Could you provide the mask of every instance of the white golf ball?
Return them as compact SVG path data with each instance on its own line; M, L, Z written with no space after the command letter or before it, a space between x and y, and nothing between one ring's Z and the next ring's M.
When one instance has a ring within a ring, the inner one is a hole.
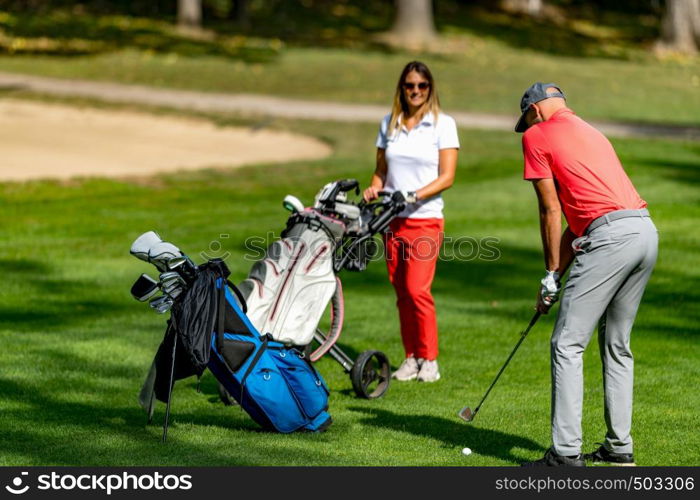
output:
M462 449L462 454L466 456L471 454L472 452L472 450L470 448L466 447Z

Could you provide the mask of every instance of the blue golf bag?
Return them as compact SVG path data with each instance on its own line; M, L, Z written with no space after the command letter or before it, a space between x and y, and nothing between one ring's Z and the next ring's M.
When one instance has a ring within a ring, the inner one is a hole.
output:
M272 340L271 335L261 335L251 323L245 313L246 305L241 292L228 280L229 270L223 261L215 259L198 266L186 261L181 263L168 256L176 265L183 282L173 299L169 309L171 313L165 335L139 396L139 402L152 418L155 398L167 404L162 441L166 441L172 390L175 381L194 375L200 376L207 367L227 391L254 420L265 429L285 433L297 431L323 431L333 422L328 412L328 388L323 379L301 351ZM152 285L140 279L131 290L135 297L149 295L144 289Z
M211 339L211 353L207 366L227 391L255 421L264 428L286 433L299 430L324 431L332 422L327 412L329 391L323 379L301 351L272 340L270 335L260 335L243 312L232 292L223 279L219 279L217 285L219 300L219 309L225 311L225 315L219 315L218 326ZM227 318L231 327L225 328Z

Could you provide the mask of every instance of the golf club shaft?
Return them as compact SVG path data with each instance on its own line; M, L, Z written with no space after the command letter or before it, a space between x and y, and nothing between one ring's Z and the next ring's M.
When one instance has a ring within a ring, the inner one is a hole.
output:
M511 360L531 329L540 317L541 313L537 311L531 320L529 324L526 329L522 332L519 340L512 351L490 386L474 411L472 415L476 415L480 408L506 368Z

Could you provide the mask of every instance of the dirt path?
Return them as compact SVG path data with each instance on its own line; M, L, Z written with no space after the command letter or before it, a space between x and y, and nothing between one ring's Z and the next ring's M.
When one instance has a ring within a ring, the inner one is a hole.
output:
M15 88L46 94L62 96L89 97L109 102L134 103L180 109L207 111L224 111L256 116L276 116L289 118L312 119L335 121L353 121L377 123L388 110L386 106L360 105L281 98L257 95L215 93L177 90L80 80L71 80L5 73L0 72L0 87ZM658 137L700 140L700 127L602 122L591 123L607 135L618 137ZM518 116L499 115L449 111L460 127L511 131Z
M319 159L331 154L331 147L315 139L297 134L245 128L218 127L205 120L177 118L127 111L111 111L7 99L0 101L0 181L19 181L45 178L62 179L97 176L105 177L143 176L160 172L209 167L234 167L250 164Z

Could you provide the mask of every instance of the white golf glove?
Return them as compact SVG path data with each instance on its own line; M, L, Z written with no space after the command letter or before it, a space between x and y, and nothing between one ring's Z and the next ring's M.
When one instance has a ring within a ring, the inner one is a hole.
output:
M561 288L559 273L555 271L546 271L546 275L541 281L540 297L542 302L545 306L550 307L558 300Z

